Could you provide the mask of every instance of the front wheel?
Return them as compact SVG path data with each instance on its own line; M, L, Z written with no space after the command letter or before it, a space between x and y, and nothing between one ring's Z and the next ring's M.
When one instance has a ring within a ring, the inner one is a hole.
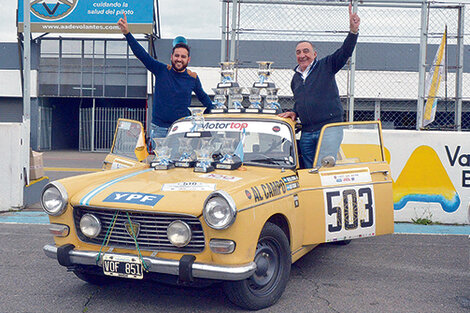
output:
M250 278L240 281L230 281L224 283L224 290L230 300L235 304L245 309L256 310L268 307L277 302L285 289L289 278L291 266L291 259L290 246L287 238L284 232L277 226L268 222L261 232L258 242L254 260L257 265L256 271Z

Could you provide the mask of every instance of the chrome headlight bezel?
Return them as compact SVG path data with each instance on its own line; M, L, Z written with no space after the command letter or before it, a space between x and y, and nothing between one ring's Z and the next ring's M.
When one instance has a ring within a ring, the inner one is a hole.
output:
M68 200L68 195L66 190L64 186L60 183L56 181L49 183L44 187L42 191L40 200L43 210L48 214L52 216L58 216L62 214L65 210L67 206ZM60 200L60 204L57 208L53 209L52 209L46 205L47 201L44 198L46 192L52 188L55 188L58 192L61 198Z
M89 213L85 213L80 219L79 226L81 233L85 236L89 238L95 238L101 233L102 225L100 220L94 215ZM84 219L85 218L90 218L90 220L95 222L97 226L96 231L95 229L94 234L87 234L87 233L83 231L83 227L82 222Z
M180 220L175 220L168 225L167 230L167 237L171 244L175 246L180 248L185 246L188 245L191 240L192 236L192 232L190 226L186 223ZM172 240L172 236L176 234L171 233L172 229L175 225L180 225L185 232L184 236L186 236L185 240L181 242L178 242L174 240Z
M229 228L236 220L237 211L235 203L231 196L227 192L220 190L218 190L211 193L206 199L204 203L203 214L204 219L207 225L212 228L220 230ZM214 207L208 206L214 199L220 199L224 201L227 205L226 216L223 222L217 224L213 222L214 218L210 217L213 212Z

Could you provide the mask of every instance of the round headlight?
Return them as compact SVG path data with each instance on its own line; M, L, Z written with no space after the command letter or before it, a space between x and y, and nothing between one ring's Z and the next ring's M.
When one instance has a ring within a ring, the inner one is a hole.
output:
M174 245L178 247L183 247L187 245L190 241L191 239L191 230L188 224L179 220L178 220L171 222L167 229L167 236L170 242Z
M224 229L229 227L235 221L236 213L236 209L233 201L231 197L226 193L222 191L217 191L210 195L206 201L203 211L203 216L205 220L209 227L216 229Z
M95 216L91 214L84 214L81 219L80 222L80 229L82 233L86 236L90 238L94 238L98 236L100 234L101 230L101 223L99 219Z
M42 193L41 199L41 203L44 210L47 214L55 216L62 214L66 207L68 199L68 197L64 187L58 182L54 182L47 185L44 189Z

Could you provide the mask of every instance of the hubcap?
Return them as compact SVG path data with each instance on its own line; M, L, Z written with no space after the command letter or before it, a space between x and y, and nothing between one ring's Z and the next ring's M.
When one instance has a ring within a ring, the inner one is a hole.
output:
M272 288L276 285L276 281L279 279L280 261L279 250L280 248L277 242L271 239L263 239L258 244L254 260L257 265L257 269L250 279L250 286L252 290L258 293L266 294L270 292Z

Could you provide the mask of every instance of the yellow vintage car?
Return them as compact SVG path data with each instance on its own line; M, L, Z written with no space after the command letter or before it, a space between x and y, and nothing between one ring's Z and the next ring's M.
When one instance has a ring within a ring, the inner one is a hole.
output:
M142 140L143 127L138 121L119 120L111 153L107 157L102 172L66 178L49 183L43 190L41 202L50 219L50 229L55 242L44 247L45 254L56 260L84 281L94 284L111 283L118 279L157 279L188 285L210 282L222 282L228 298L241 307L255 310L270 306L280 298L289 279L291 265L319 244L330 242L346 244L352 239L393 233L392 183L389 164L385 160L380 122L335 123L323 127L312 169L300 169L295 124L291 120L265 114L209 114L179 120L172 125L167 137L151 140L156 155L139 162L134 153ZM341 147L331 147L332 136L339 136Z

